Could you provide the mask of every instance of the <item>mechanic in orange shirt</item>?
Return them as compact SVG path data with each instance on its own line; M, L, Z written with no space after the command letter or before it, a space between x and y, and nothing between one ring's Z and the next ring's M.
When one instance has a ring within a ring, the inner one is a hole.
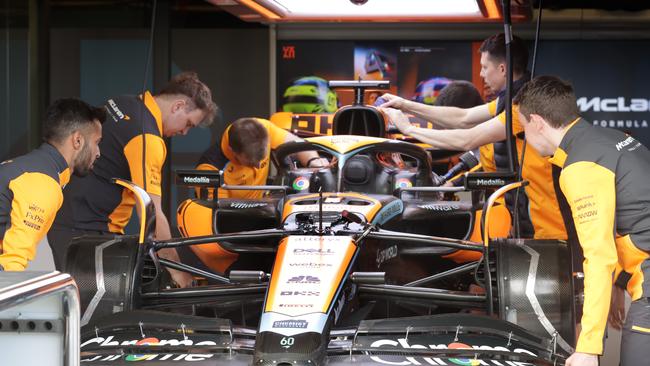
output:
M468 151L487 144L494 144L494 158L497 171L507 170L507 150L502 142L506 138L505 123L505 91L506 75L505 52L505 36L500 33L485 40L479 50L481 54L481 75L488 86L493 90L498 92L498 98L489 103L470 108L431 106L406 100L388 93L381 97L388 101L381 106L402 133L413 137L438 149ZM525 189L526 194L519 197L517 208L522 237L533 237L537 239L567 239L566 229L559 213L559 207L551 175L551 164L533 149L527 149L522 168L522 177L530 183ZM511 48L513 56L513 91L516 92L530 78L526 71L528 52L522 40L517 37L513 37ZM433 122L442 129L426 129L412 126L400 110ZM518 122L515 104L513 108L513 133L516 138L518 160L520 160L523 148L523 130ZM505 195L508 207L512 213L515 200L512 195Z
M56 101L47 109L43 129L44 143L37 149L25 155L0 163L0 268L9 271L22 271L34 257L39 241L46 235L63 201L63 189L70 179L70 175L84 176L88 174L100 153L98 145L102 137L102 123L105 117L104 109L92 107L78 99L61 99Z
M104 138L100 145L102 158L98 160L92 173L83 178L72 179L65 193L65 201L48 236L49 243L52 248L57 268L63 270L70 240L74 237L86 234L124 233L124 229L131 217L136 197L129 191L113 183L112 178L120 178L131 181L146 190L155 205L156 213L155 239L160 240L171 239L171 233L168 221L162 210L162 169L167 153L164 137L184 135L193 127L211 125L217 107L212 100L211 90L192 72L184 72L175 76L160 93L153 95L148 91L141 95L125 95L109 99L104 106L107 113L107 121L104 125ZM174 281L181 287L190 286L193 277L184 272L168 269ZM174 248L167 248L157 252L161 257L176 261L180 260Z
M223 170L223 183L227 185L265 185L269 174L270 152L285 142L303 140L287 131L276 126L267 120L258 118L241 118L231 124L224 133L219 146L213 146L203 153L196 168L200 170ZM295 155L303 166L315 168L327 166L329 162L324 158L319 157L318 153L314 151L304 151ZM263 191L229 190L219 190L219 198L236 198L257 199L262 197ZM208 192L209 198L213 192Z

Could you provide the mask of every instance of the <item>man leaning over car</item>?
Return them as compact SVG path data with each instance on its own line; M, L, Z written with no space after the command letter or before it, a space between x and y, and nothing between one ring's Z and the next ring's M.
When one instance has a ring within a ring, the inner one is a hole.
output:
M552 156L550 160L554 166L554 176L568 204L562 213L566 221L572 223L584 253L584 313L581 320L581 329L575 353L567 359L566 366L598 366L598 357L603 351L603 339L608 316L615 326L622 313L624 290L631 296L632 302L627 319L624 324L621 347L621 366L646 365L650 357L650 283L647 279L650 275L650 211L650 151L634 138L620 131L593 126L579 116L575 95L572 86L555 77L541 75L523 87L515 99L519 106L520 120L524 128L528 142L544 156ZM610 310L610 298L613 290L613 302Z
M299 137L276 126L268 120L256 118L241 118L231 124L224 133L219 145L215 145L206 150L200 159L197 169L202 170L223 170L224 185L265 185L268 177L270 158L270 151L288 141L302 141ZM296 154L298 159L303 166L314 168L321 168L328 164L327 159L319 157L318 153L314 151L304 151ZM262 196L263 191L229 190L219 190L219 198L236 198L257 199ZM212 192L208 192L208 198L211 198Z

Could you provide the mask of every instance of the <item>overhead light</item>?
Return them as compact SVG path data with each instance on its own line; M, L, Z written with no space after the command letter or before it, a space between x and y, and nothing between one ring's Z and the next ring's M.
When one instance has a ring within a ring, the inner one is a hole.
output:
M362 21L398 21L451 20L474 21L498 19L500 15L496 0L236 0L240 3L259 13L270 20L301 21L319 20Z

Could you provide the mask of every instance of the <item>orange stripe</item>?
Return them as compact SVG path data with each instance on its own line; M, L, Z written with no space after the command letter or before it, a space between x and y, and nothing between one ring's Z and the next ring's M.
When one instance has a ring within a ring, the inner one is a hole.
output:
M263 16L269 19L278 20L280 19L280 16L279 16L270 10L263 6L257 3L253 0L240 0L238 1L253 10L257 12Z
M356 246L352 240L350 240L347 245L346 252L345 256L339 269L334 279L331 284L328 296L329 301L323 304L323 308L320 310L325 314L333 300L334 295L338 289L343 277L348 269L351 259L355 252Z
M273 270L271 280L267 297L267 301L265 309L265 312L272 311L273 309L274 301L276 297L276 290L278 281L282 267L283 260L285 256L286 247L288 242L288 238L284 238L280 243L277 250L276 259Z
M160 109L154 98L149 91L146 91L144 97L144 103L147 108L154 117L161 136L163 135L162 114Z
M492 19L499 19L500 17L500 12L499 7L497 4L496 0L484 0L483 2L485 6L485 8L487 12L487 18Z
M126 181L119 179L115 179L115 183L124 187L133 192L133 196L138 200L139 206L142 212L140 214L140 224L139 243L143 245L145 240L146 212L144 202L141 196L135 192L131 186Z
M481 93L481 97L485 100L486 97L484 80L480 75L481 68L480 61L480 55L481 57L480 50L481 42L472 42L472 49L471 53L472 59L472 82L477 89Z

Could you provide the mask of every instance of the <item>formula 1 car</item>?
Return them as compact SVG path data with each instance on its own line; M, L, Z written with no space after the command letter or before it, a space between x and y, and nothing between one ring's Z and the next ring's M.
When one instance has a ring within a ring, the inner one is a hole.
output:
M142 227L139 236L80 237L70 247L67 269L79 284L82 310L81 360L90 364L116 365L143 360L155 365L186 363L202 365L228 364L245 365L480 365L513 366L562 364L575 340L575 319L571 249L562 241L491 238L494 227L490 213L498 196L525 183L509 183L510 177L467 175L464 188L436 187L437 178L431 171L430 158L421 147L407 142L358 135L321 136L280 146L273 157L279 173L275 185L250 187L222 186L218 171L178 171L177 183L204 189L236 189L265 190L271 193L258 200L228 199L190 200L179 207L179 221L187 237L165 241L152 240L155 216L149 196L140 188L126 181L116 181L136 194ZM335 131L385 127L374 110L363 107L348 113L378 117L362 119L335 118ZM289 156L304 150L317 150L334 162L326 169L296 169ZM162 270L163 266L192 273L202 284L188 289L170 288ZM191 247L201 260L191 264L157 258L157 249ZM473 198L470 202L441 200L440 191L471 190ZM210 235L194 236L192 227L209 225ZM484 204L480 198L486 187L499 188ZM204 248L219 248L203 259L200 254ZM475 227L484 229L470 241ZM481 207L486 214L479 217Z

